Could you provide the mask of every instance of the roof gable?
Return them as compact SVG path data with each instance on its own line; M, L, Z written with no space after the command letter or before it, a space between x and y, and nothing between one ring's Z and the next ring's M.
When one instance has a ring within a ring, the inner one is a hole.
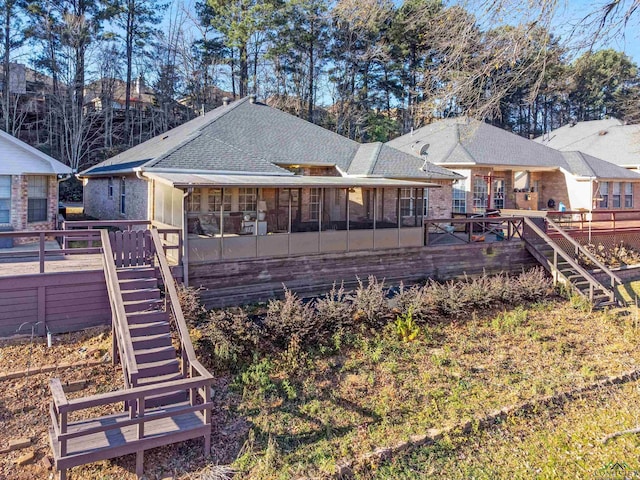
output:
M0 130L0 165L0 174L8 175L9 174L17 175L26 174L46 174L50 175L59 174L69 174L73 173L72 169L37 149L9 134Z

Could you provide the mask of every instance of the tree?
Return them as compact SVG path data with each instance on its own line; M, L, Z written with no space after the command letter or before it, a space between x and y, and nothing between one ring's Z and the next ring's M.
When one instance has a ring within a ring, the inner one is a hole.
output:
M11 55L13 51L22 46L25 40L24 36L21 33L21 26L22 22L19 12L24 9L25 5L23 1L15 0L6 0L0 4L0 13L2 20L2 47L3 51L2 62L2 72L3 76L2 89L2 114L4 118L4 130L9 133L16 134L12 120L15 116L15 111L12 116L11 108L12 102L11 93Z

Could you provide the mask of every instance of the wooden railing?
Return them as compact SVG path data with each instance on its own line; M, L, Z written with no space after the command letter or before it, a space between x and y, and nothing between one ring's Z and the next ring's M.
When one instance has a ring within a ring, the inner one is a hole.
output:
M154 228L151 231L151 236L155 249L155 255L165 289L165 302L166 308L169 308L179 336L182 362L182 373L185 377L198 375L209 378L211 375L199 361L196 356L189 334L189 330L186 324L180 303L174 279L163 251L162 244L158 230Z
M558 245L541 229L529 218L524 218L523 234L522 239L531 247L530 252L542 264L547 265L553 277L554 283L562 279L564 283L571 285L573 283L565 275L559 267L559 257L563 260L580 276L582 280L588 282L589 286L588 296L589 300L593 302L594 298L594 291L600 290L606 294L612 302L616 300L616 296L614 291L607 288L594 278L591 274L578 264L576 260ZM553 254L552 260L548 258L539 251L538 247L541 243L551 247Z
M614 230L622 228L634 228L633 226L627 227L624 222L635 221L639 223L634 227L636 228L640 227L640 210L623 209L625 210L593 210L591 213L591 222L589 222L589 212L584 210L576 211L551 211L547 212L547 217L563 228L578 228L583 230L588 229L591 223L591 230Z
M213 379L209 376L190 379L184 379L146 386L132 388L74 399L67 399L59 379L55 378L49 382L53 400L50 405L50 415L55 435L54 439L58 442L59 456L63 459L67 454L67 444L70 439L86 437L99 433L122 429L129 426L136 426L136 439L132 441L122 438L120 444L112 445L108 442L105 446L99 447L105 450L111 448L115 451L113 455L105 454L102 458L111 458L122 454L123 446L133 447L145 438L146 425L152 421L202 411L204 427L210 424L212 406L210 388ZM74 425L70 432L68 418L70 414L92 408L123 403L134 406L129 411L129 418L101 422L99 417L95 418L97 423ZM191 401L187 404L182 404L157 411L145 412L145 398L182 391L191 391ZM159 440L158 445L167 444L173 442ZM82 461L68 465L78 465L88 462ZM87 445L87 452L92 447L98 446ZM158 432L154 432L154 437L159 438ZM104 438L110 438L107 432ZM201 404L196 399L199 395ZM119 435L114 438L124 437Z
M109 233L105 230L100 230L101 236L103 252L103 264L107 289L112 307L112 337L114 345L112 356L113 362L116 363L116 351L120 355L127 389L137 384L138 371L136 359L130 334L117 273L114 260L114 256L109 238Z
M595 267L603 272L609 279L610 287L615 290L616 285L621 285L623 282L617 275L569 235L557 224L549 217L546 222L548 229L552 229L554 232L559 234L574 247L574 258L578 259L579 255L582 255L588 259Z
M100 232L96 230L75 231L61 230L47 230L43 231L26 231L0 232L0 241L7 238L14 239L35 239L38 243L38 250L21 250L9 249L5 251L0 250L0 259L5 258L13 258L17 257L26 258L37 257L39 264L39 273L45 273L45 264L47 257L64 255L97 254L101 254L100 238L101 240ZM54 238L62 239L63 248L47 249L46 244L47 240ZM82 245L74 246L69 242L81 242Z
M476 218L425 219L425 245L429 246L441 244L454 244L458 243L465 244L488 240L486 235L493 236L495 240L510 240L517 237L521 239L523 221L522 217L478 217Z

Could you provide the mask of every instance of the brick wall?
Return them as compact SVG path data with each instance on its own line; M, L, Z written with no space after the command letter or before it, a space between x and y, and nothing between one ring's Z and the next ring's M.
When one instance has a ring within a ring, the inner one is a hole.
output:
M122 176L112 177L113 185L113 198L108 198L108 177L100 178L89 178L84 188L84 209L86 214L103 220L138 220L147 219L148 211L148 183L144 180L139 179L134 175L125 176L125 215L120 214L121 182Z
M27 176L21 175L13 175L11 186L11 225L15 231L21 230L32 231L55 230L58 211L58 184L56 176L48 176L48 205L47 220L38 222L28 222L28 187ZM31 242L33 238L26 238L22 239L16 238L13 243L17 244Z
M540 187L538 194L538 209L548 209L548 200L553 199L557 209L560 202L562 202L568 210L572 208L567 189L567 182L564 174L560 171L552 172L532 172L531 177L531 184L538 179Z
M436 180L432 181L442 186L439 188L428 188L428 218L450 218L452 213L453 193L452 184L450 180Z

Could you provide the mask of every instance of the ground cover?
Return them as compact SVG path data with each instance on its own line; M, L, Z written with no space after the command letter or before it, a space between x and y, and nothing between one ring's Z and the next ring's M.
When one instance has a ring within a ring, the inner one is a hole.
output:
M604 442L610 433L637 427L640 423L640 414L637 408L640 397L638 381L627 384L612 386L583 396L567 403L529 413L511 416L499 425L470 435L450 435L428 447L421 448L404 457L395 459L374 469L356 474L358 479L413 479L417 478L478 479L565 479L569 478L622 480L628 478L640 478L640 464L637 453L640 441L637 435L626 435Z
M371 279L354 292L335 292L315 302L303 302L290 295L283 301L240 309L206 312L196 304L194 292L182 291L186 314L191 320L193 338L199 356L215 374L213 424L211 457L205 460L201 454L201 442L193 441L147 452L145 466L147 478L207 479L228 477L231 468L237 478L330 478L342 459L351 460L380 447L393 446L415 434L472 421L471 434L450 435L430 449L422 449L371 472L355 472L362 478L417 478L423 475L445 478L507 478L512 469L516 478L532 478L526 469L532 464L541 478L583 478L574 467L566 465L571 455L543 453L548 448L577 448L566 438L572 431L583 440L584 468L599 468L609 461L625 461L634 468L628 455L635 436L616 439L597 455L589 454L590 439L636 425L632 410L634 394L626 405L626 387L612 387L557 408L542 407L532 416L512 416L488 429L478 429L475 418L499 408L588 385L603 378L638 368L640 356L637 314L618 311L593 311L578 297L563 299L550 292L548 279L536 272L513 278L482 279L386 292L382 284ZM50 453L47 442L48 378L89 379L89 387L70 396L117 389L121 381L121 370L107 363L94 367L34 375L1 382L0 427L12 437L33 435L38 459ZM91 332L59 339L52 350L40 342L31 350L28 340L15 344L0 344L0 372L27 368L27 357L35 365L103 357L110 344L109 332ZM133 479L135 459L132 455L71 470L75 478ZM33 479L49 475L40 462L16 468L14 451L0 459L0 478ZM509 449L510 438L522 438L522 450L512 462L494 460ZM596 420L605 416L608 402L616 409L609 424ZM475 454L486 443L493 447L477 461ZM566 430L550 430L548 422L562 422ZM595 416L595 423L580 422L580 416ZM532 461L536 454L548 460Z

